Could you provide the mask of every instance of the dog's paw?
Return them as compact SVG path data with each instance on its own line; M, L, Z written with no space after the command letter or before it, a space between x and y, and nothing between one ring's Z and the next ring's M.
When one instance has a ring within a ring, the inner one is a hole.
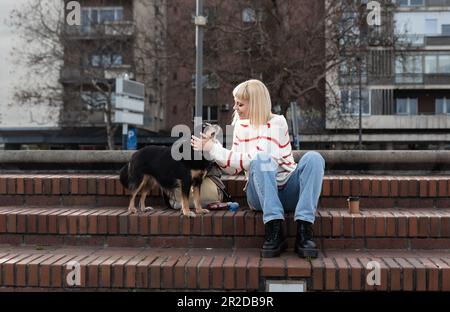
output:
M141 210L143 212L148 212L154 210L154 208L150 206L148 207L146 207L142 209L141 207Z
M199 214L206 214L210 212L208 209L202 209L200 210L196 210L196 213Z
M184 213L183 211L183 215L189 217L196 217L196 213L192 212L194 211L189 211L188 213Z
M137 209L133 207L131 208L129 208L128 211L132 214L136 214L137 213Z

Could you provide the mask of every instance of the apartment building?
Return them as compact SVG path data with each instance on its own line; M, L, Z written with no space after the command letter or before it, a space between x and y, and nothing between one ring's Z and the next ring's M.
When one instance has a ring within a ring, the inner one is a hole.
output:
M127 75L130 79L145 83L145 115L143 129L155 132L159 131L164 122L162 82L164 75L156 60L159 52L158 45L162 44L162 30L160 25L164 23L161 11L165 8L159 4L159 0L148 1L144 0L81 0L81 25L65 25L64 40L64 65L61 70L60 79L64 89L64 105L61 115L60 125L64 127L72 126L77 128L84 127L104 127L105 117L103 111L100 109L109 96L114 104L115 79Z
M384 25L376 35L369 38L365 58L367 65L360 75L361 81L355 79L349 82L349 70L334 71L328 74L329 81L335 80L334 87L338 92L340 103L339 109L327 109L326 130L334 134L310 136L307 140L330 144L337 148L351 148L358 144L360 93L362 112L362 142L367 149L450 149L450 0L398 0L395 6L384 8L382 16ZM394 46L387 48L379 44L381 39L391 33L396 39ZM337 114L342 117L339 121L331 117Z

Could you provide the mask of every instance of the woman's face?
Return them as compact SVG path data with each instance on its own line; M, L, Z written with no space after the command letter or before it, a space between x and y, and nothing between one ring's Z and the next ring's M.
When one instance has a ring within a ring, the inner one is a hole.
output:
M241 100L235 97L234 99L235 101L233 108L236 112L238 115L240 119L249 119L249 102L247 101Z

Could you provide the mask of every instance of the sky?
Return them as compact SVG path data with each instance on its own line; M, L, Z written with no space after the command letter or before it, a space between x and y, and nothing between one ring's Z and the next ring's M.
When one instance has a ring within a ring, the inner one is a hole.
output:
M49 114L47 107L35 107L31 108L19 107L13 103L13 98L14 86L21 83L20 78L26 72L24 68L13 63L11 53L13 46L20 46L20 41L16 36L13 29L6 25L5 21L9 18L11 10L18 8L26 4L30 0L0 0L0 128L9 127L34 127L38 126L51 127L55 124L49 123L45 116ZM13 104L12 108L7 104Z

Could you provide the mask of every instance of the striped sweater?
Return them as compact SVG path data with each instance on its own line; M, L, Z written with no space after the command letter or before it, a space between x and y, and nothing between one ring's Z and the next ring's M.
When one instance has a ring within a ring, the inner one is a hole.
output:
M226 149L218 142L216 142L210 152L211 157L222 169L227 174L235 175L244 170L247 179L251 160L255 157L256 153L262 151L268 153L276 161L278 165L276 178L278 187L282 188L287 182L291 173L296 169L296 164L293 157L287 122L284 116L274 114L267 124L256 128L250 125L248 119L244 120L238 120L234 126L233 141L231 150Z

